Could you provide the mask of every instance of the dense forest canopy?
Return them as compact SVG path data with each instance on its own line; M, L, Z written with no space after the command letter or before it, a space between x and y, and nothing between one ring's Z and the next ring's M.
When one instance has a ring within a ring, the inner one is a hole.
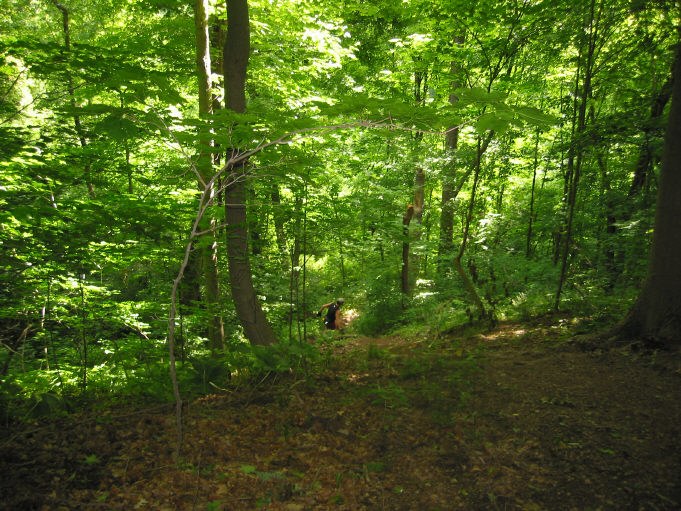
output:
M646 277L672 86L672 67L678 41L678 1L391 0L250 0L246 19L235 10L241 2L167 1L3 0L0 18L0 408L9 415L18 396L55 408L65 395L144 393L166 397L169 331L182 382L188 386L258 366L279 371L311 355L310 337L319 336L318 307L342 295L356 319L350 327L369 336L410 324L436 333L470 321L493 322L565 309L604 322L625 316ZM239 104L237 66L244 65L243 105Z

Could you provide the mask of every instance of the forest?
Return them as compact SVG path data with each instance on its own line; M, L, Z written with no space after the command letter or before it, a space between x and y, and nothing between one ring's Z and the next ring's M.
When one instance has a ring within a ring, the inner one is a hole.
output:
M196 0L0 0L0 468L0 509L121 509L240 510L372 509L671 510L681 507L681 4L676 0ZM327 309L339 301L337 328L325 328Z

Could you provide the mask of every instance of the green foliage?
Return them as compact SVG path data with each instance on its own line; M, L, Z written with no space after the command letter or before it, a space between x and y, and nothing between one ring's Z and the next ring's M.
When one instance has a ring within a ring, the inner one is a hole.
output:
M396 276L389 274L380 274L368 283L366 294L366 306L362 308L362 313L355 326L360 333L367 335L377 335L385 332L399 324L402 320L403 308L402 304L403 296L399 290Z
M385 386L379 385L366 389L366 394L373 405L380 406L391 409L408 407L409 403L409 400L405 390L398 385L392 383Z
M249 254L260 301L280 339L294 338L271 347L245 345L229 294L222 188L199 227L207 232L215 221L216 237L205 234L195 243L179 293L176 354L184 388L204 393L228 384L230 377L312 370L321 357L302 337L316 335L318 325L305 315L340 294L359 316L349 331L372 336L394 331L434 338L474 319L474 304L451 263L465 238L462 261L476 293L494 318L527 320L553 309L560 269L557 263L565 237L570 158L580 152L582 172L569 248L569 262L561 307L600 322L624 312L644 275L653 219L656 178L665 125L664 96L679 15L654 3L604 2L595 67L600 71L587 96L576 85L583 74L584 2L389 2L284 2L250 2L252 44L245 114L218 108L211 116L198 116L191 7L181 2L75 4L70 7L70 49L66 49L59 9L48 2L8 10L0 16L0 366L3 370L0 409L4 417L63 413L71 396L169 398L166 346L170 292L198 206L198 176L193 173L199 146L221 157L211 170L222 170L225 146L255 151L247 166ZM215 245L220 304L207 304L205 268L195 254ZM425 209L404 234L404 206L414 202L414 173L418 167L425 172ZM403 295L399 283L403 244L407 240L419 275L413 294ZM454 188L451 246L440 246L445 184ZM209 326L216 314L223 320L228 350L210 354ZM588 98L586 128L578 135L571 124L577 98ZM633 187L632 174L647 154L650 158L640 189ZM374 347L365 363L394 362ZM400 403L398 389L380 389L385 402ZM224 21L223 5L210 14L216 30ZM223 79L214 68L216 99ZM456 151L444 138L456 132ZM426 376L413 366L405 374Z
M231 377L231 373L232 369L229 364L227 357L213 357L206 356L202 357L193 357L189 359L192 371L192 379L191 383L193 388L198 388L202 394L206 394L210 393L216 389L224 388L228 383Z
M304 371L312 364L319 360L319 352L312 344L293 342L289 343L281 342L271 346L251 346L254 357L252 369L257 373L286 373L292 371Z

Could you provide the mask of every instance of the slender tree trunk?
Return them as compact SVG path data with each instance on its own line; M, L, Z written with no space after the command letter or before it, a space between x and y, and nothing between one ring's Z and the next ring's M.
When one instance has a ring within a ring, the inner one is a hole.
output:
M185 246L183 259L171 289L171 299L168 320L168 339L169 361L169 369L175 401L175 408L176 430L177 435L174 455L176 460L180 457L183 440L182 399L180 391L176 368L176 350L177 346L175 333L177 325L177 314L178 294L182 280L189 265L192 252L192 247L198 236L200 231L200 224L205 212L205 206L208 202L209 188L205 187L202 194L189 238Z
M526 258L530 258L532 255L532 241L533 233L534 211L536 187L536 181L538 166L538 156L539 134L539 130L537 130L535 137L535 141L533 165L533 173L530 198L529 210L528 227L526 239Z
M259 207L257 193L253 187L249 187L248 192L250 197L251 209L251 214L248 215L248 228L249 232L251 253L253 256L257 256L261 255L265 244L265 234L267 231L266 224L261 217L262 213L262 208Z
M401 290L403 295L409 295L410 291L409 284L409 264L410 260L409 256L410 252L410 245L409 241L410 239L409 228L414 212L414 206L409 203L403 216L403 233L402 256L401 285Z
M86 334L86 330L87 312L85 308L85 300L84 283L85 275L81 274L79 277L79 284L81 303L81 322L80 329L82 348L82 387L84 392L87 388L88 372L88 366L89 362L88 357L88 346Z
M404 233L406 239L403 243L403 259L401 285L403 294L408 295L412 293L420 270L420 257L411 251L412 242L420 241L424 202L425 171L419 165L414 173L413 203L408 206L407 211L403 217ZM427 71L415 71L414 76L414 95L417 106L424 104L427 87ZM423 133L417 132L414 136L415 153L419 155L419 147L423 137ZM410 226L412 220L416 220L416 227ZM417 65L420 60L415 59Z
M650 181L654 163L656 159L652 145L652 136L651 132L662 116L666 105L671 97L672 87L672 79L671 75L654 98L651 104L650 115L649 119L644 128L644 139L640 146L637 162L629 191L629 197L633 197L640 194L647 186Z
M567 217L561 255L561 268L554 306L555 311L559 309L562 292L567 276L572 237L577 195L584 155L583 139L586 129L586 117L588 101L591 95L591 84L593 76L596 43L598 35L598 22L595 11L595 0L591 0L589 14L587 48L585 59L583 84L581 88L577 84L575 92L579 102L576 132L571 139L568 165L570 178L567 194Z
M300 338L300 326L302 321L302 339L307 340L307 324L306 320L307 302L307 231L308 220L307 215L308 208L309 190L308 191L309 173L305 180L304 191L303 223L302 244L302 255L303 259L302 270L302 307L299 307L298 322L299 336Z
M263 311L257 297L253 284L248 253L248 236L246 208L246 162L231 164L227 162L229 173L225 197L227 249L231 291L238 317L247 339L254 344L266 345L276 342L276 336ZM250 32L247 0L227 0L228 25L223 55L224 66L226 107L238 113L245 113L246 105L245 85L250 48ZM239 148L232 147L229 152L230 162L239 155Z
M595 148L597 165L599 169L601 188L601 202L603 209L603 214L605 221L605 230L606 234L602 251L604 259L604 266L607 280L605 284L606 291L611 291L614 286L618 276L618 270L616 262L616 254L615 250L617 229L617 219L611 183L611 178L608 173L607 157L608 147L602 145Z
M452 126L447 130L445 141L448 160L442 174L441 208L440 223L440 236L438 250L438 274L443 277L448 267L447 261L454 249L453 235L454 217L454 201L458 194L456 190L456 152L458 147L459 131L458 126ZM450 72L452 79L451 87L454 91L461 85L459 77L461 69L457 61L452 61L450 65ZM449 103L453 106L457 104L459 99L453 91L449 96ZM457 35L454 39L454 45L459 46L463 44L464 38Z
M290 299L289 328L292 333L292 326L298 310L299 297L300 293L300 263L305 237L306 218L303 218L305 214L304 205L304 196L297 195L294 202L294 234L291 247L288 251L289 255L289 262L290 284L289 283ZM303 194L306 198L307 189L305 188Z
M131 161L131 156L130 143L127 135L124 140L125 167L127 182L127 193L131 195L134 193L133 175L133 171ZM120 93L120 105L122 111L126 107L123 93Z
M134 192L133 177L132 166L130 161L131 153L128 140L126 138L125 145L125 151L126 171L128 184L127 191L131 196Z
M291 261L289 251L287 248L286 236L284 227L285 217L282 211L281 195L280 192L279 185L273 183L271 193L271 200L273 207L273 219L275 231L275 238L282 268L284 272L288 272L290 270L289 266Z
M482 157L495 133L490 132L482 143L479 137L476 158L474 165L474 176L471 194L465 220L461 243L457 254L454 260L454 267L462 282L465 290L471 300L477 309L479 318L485 318L487 315L484 305L471 279L463 267L463 257L467 247L469 232L474 210L477 190L480 174Z
M425 202L425 181L426 177L423 169L419 167L415 172L414 181L413 220L415 224L410 227L408 234L410 238L410 244L414 243L418 244L421 241L422 235L423 215ZM421 267L423 262L420 254L411 250L409 257L410 261L408 267L408 292L411 293L415 288L417 279L423 269Z
M82 125L80 117L75 111L77 106L73 76L68 66L66 71L67 83L67 89L71 108L74 112L73 117L75 130L82 149L85 149L88 145L85 131ZM64 38L64 45L66 54L69 55L71 50L69 11L64 5L57 1L53 0L54 5L62 12L62 19ZM91 164L88 157L84 167L84 176L89 196L94 199L95 195L94 186L92 182L91 171Z
M333 232L337 237L339 258L340 262L341 288L341 292L344 292L346 280L345 260L344 245L344 241L341 235L341 229L333 229ZM337 194L335 198L332 202L333 212L334 210L335 225L344 225L340 217L337 207L339 197ZM306 219L306 214L304 218Z
M220 293L219 289L218 258L215 218L205 215L202 224L202 229L212 238L210 243L204 244L199 244L198 249L201 266L205 281L205 299L208 315L208 338L213 355L224 349L224 327L222 317L219 312ZM208 0L195 0L196 65L198 84L199 114L204 119L208 119L213 112L210 46L207 11L208 5ZM201 195L207 198L208 203L212 203L215 199L215 187L212 179L213 173L212 141L204 135L199 138L199 152L196 165L198 173L199 190L203 191L203 187L210 186L208 193Z

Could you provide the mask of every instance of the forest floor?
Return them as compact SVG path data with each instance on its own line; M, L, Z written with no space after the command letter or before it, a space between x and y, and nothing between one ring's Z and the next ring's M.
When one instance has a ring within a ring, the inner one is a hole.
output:
M366 338L347 336L325 344L323 364L306 376L282 375L190 402L185 411L183 454L178 463L172 459L177 438L172 407L152 409L120 407L19 427L0 436L0 508L22 510L120 509L125 510L255 510L681 510L681 359L678 353L624 349L584 352L565 341L573 325L568 318L551 317L529 323L504 323L491 332L453 332L442 336Z

